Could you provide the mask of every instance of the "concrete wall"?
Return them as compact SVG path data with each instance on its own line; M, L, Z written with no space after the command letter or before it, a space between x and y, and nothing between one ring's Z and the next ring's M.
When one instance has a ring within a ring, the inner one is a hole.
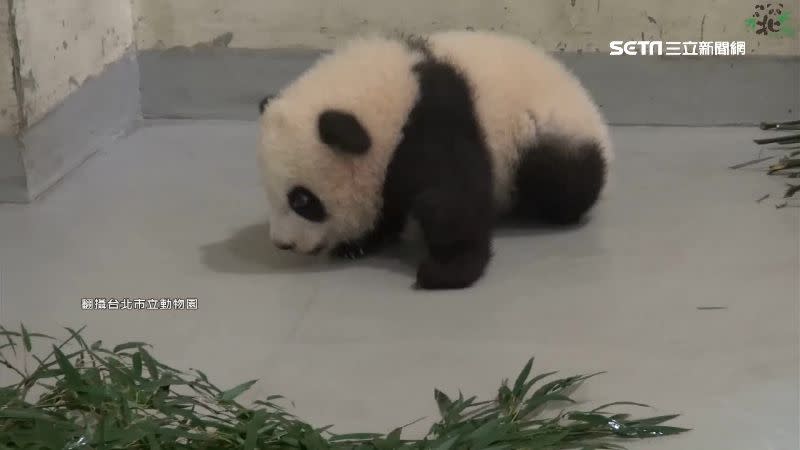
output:
M7 136L14 135L18 129L18 107L17 98L14 89L14 73L12 61L14 53L12 49L12 34L10 29L9 10L9 3L3 0L0 4L0 136Z
M28 201L40 195L97 150L131 126L140 115L139 79L135 56L131 0L0 0L0 99L0 201Z
M800 55L797 36L759 36L744 23L754 12L754 2L709 0L608 0L357 0L133 0L137 41L140 49L164 48L209 44L254 49L293 47L328 48L345 36L364 31L400 31L414 33L423 33L446 28L500 29L527 37L550 50L608 52L608 41L637 39L690 40L745 40L749 53L763 55ZM782 0L794 18L793 27L798 29L796 17L800 17L800 0Z
M21 66L20 70L24 92L24 112L28 124L33 124L80 86L87 78L101 73L107 64L119 59L134 43L130 0L74 0L64 1L42 0L14 0Z
M37 197L90 155L134 125L142 115L147 118L215 118L252 119L256 114L256 104L264 94L274 93L312 63L319 53L356 34L372 32L421 34L444 29L494 29L520 35L559 55L583 80L612 124L701 125L742 125L768 120L796 119L800 106L800 47L800 0L782 0L791 19L780 26L789 32L760 35L752 25L753 1L695 0L127 0L0 0L0 201L25 201ZM745 41L751 58L656 58L608 56L610 40Z

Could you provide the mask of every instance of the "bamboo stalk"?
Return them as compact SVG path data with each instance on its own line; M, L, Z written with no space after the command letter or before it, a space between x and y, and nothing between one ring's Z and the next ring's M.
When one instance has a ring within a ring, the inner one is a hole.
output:
M800 120L794 120L796 121L778 122L772 122L774 123L766 122L762 122L759 127L763 130L778 129L798 129L800 126Z
M753 141L757 144L762 145L771 143L788 144L796 143L800 143L800 134L791 134L793 135L788 135L776 137L760 139L756 139Z

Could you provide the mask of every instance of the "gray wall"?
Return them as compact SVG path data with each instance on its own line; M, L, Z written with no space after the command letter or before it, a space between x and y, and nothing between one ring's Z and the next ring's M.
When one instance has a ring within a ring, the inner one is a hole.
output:
M710 0L560 0L459 0L339 0L85 0L78 2L53 2L49 0L0 0L0 63L7 67L0 71L0 201L31 201L106 143L134 127L139 119L182 118L255 119L258 99L281 88L321 54L352 35L372 32L423 33L444 29L480 29L504 31L525 37L562 59L585 82L612 124L703 125L751 125L760 121L796 118L800 113L800 22L800 1L783 1L792 19L782 25L782 31L763 35L747 22L754 13L753 3ZM609 56L609 41L638 39L672 41L745 41L748 55L727 57Z
M115 136L130 128L140 115L139 73L135 55L131 0L87 0L77 1L27 0L3 0L0 4L0 63L4 64L0 73L0 201L25 202L37 197Z
M133 0L137 42L140 49L167 48L221 42L230 47L254 49L295 48L329 48L354 33L399 31L411 33L424 33L447 28L500 29L528 38L547 50L573 52L605 52L611 40L657 39L685 41L714 40L745 41L751 55L800 55L796 32L771 34L767 39L760 37L744 23L754 12L754 1L688 0L373 0L234 0ZM788 13L795 17L790 25L796 31L800 5L799 0L782 0Z

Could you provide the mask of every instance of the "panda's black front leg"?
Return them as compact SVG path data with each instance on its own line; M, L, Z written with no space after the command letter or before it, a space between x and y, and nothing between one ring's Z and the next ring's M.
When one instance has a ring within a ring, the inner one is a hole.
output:
M423 231L429 254L418 268L416 286L421 289L434 290L467 288L482 277L491 258L491 214L489 201L471 197L463 191L435 189L423 192L416 200L413 213L419 221Z

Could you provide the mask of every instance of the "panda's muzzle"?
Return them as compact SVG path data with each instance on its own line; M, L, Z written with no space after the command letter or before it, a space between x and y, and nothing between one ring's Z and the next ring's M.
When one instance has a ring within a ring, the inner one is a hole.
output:
M309 252L309 255L316 256L320 254L325 248L325 245L323 244L319 244Z
M293 243L288 243L273 241L275 247L283 251L297 251L296 245ZM311 250L307 252L301 252L312 256L316 256L320 254L326 247L324 243L318 245Z
M273 244L279 249L285 251L290 251L295 249L295 244L283 243L284 242L273 241Z

